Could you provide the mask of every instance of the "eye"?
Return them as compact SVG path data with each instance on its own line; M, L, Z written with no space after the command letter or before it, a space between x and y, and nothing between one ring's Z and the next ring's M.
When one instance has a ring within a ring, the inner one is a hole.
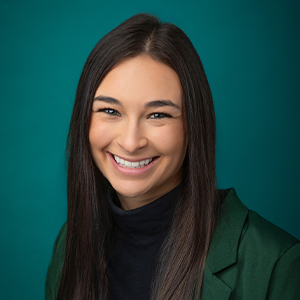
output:
M103 112L110 116L120 116L120 113L116 110L109 108L103 108L105 109L101 109L97 112Z
M167 118L171 118L171 115L164 113L160 113L156 112L158 113L154 113L149 116L150 119L160 119Z

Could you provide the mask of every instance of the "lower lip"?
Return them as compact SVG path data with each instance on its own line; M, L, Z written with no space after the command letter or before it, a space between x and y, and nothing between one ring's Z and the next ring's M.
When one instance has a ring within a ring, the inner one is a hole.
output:
M139 168L128 168L120 166L115 160L112 154L108 153L110 154L108 154L111 160L114 167L121 173L125 175L128 175L135 176L143 174L149 171L155 165L158 160L158 157L154 158L154 160L147 165L143 167Z

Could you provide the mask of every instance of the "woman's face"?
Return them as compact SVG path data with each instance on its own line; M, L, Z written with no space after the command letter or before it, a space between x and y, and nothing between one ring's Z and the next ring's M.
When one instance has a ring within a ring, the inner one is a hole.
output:
M147 204L163 195L178 185L182 177L182 164L185 156L187 145L187 136L185 128L185 121L182 90L178 75L172 68L145 55L141 55L133 58L127 58L119 62L104 78L96 92L93 104L89 136L91 150L94 161L101 172L106 177L118 194L123 209L133 209Z

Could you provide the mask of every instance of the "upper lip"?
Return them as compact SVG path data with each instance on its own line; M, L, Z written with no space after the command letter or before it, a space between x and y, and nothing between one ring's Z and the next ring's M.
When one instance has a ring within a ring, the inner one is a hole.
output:
M117 155L110 152L107 153L111 154L114 158L114 156L120 157L118 158L123 159L130 162L138 162L143 161L149 159L153 159L158 156L152 156L144 158L132 159L130 159Z

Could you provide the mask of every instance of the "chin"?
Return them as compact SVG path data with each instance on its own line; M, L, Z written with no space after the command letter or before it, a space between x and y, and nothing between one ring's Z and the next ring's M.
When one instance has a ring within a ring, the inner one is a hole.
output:
M137 198L142 197L145 192L143 190L139 189L134 189L130 188L126 187L128 188L124 188L116 189L115 187L116 192L122 197L127 198Z

